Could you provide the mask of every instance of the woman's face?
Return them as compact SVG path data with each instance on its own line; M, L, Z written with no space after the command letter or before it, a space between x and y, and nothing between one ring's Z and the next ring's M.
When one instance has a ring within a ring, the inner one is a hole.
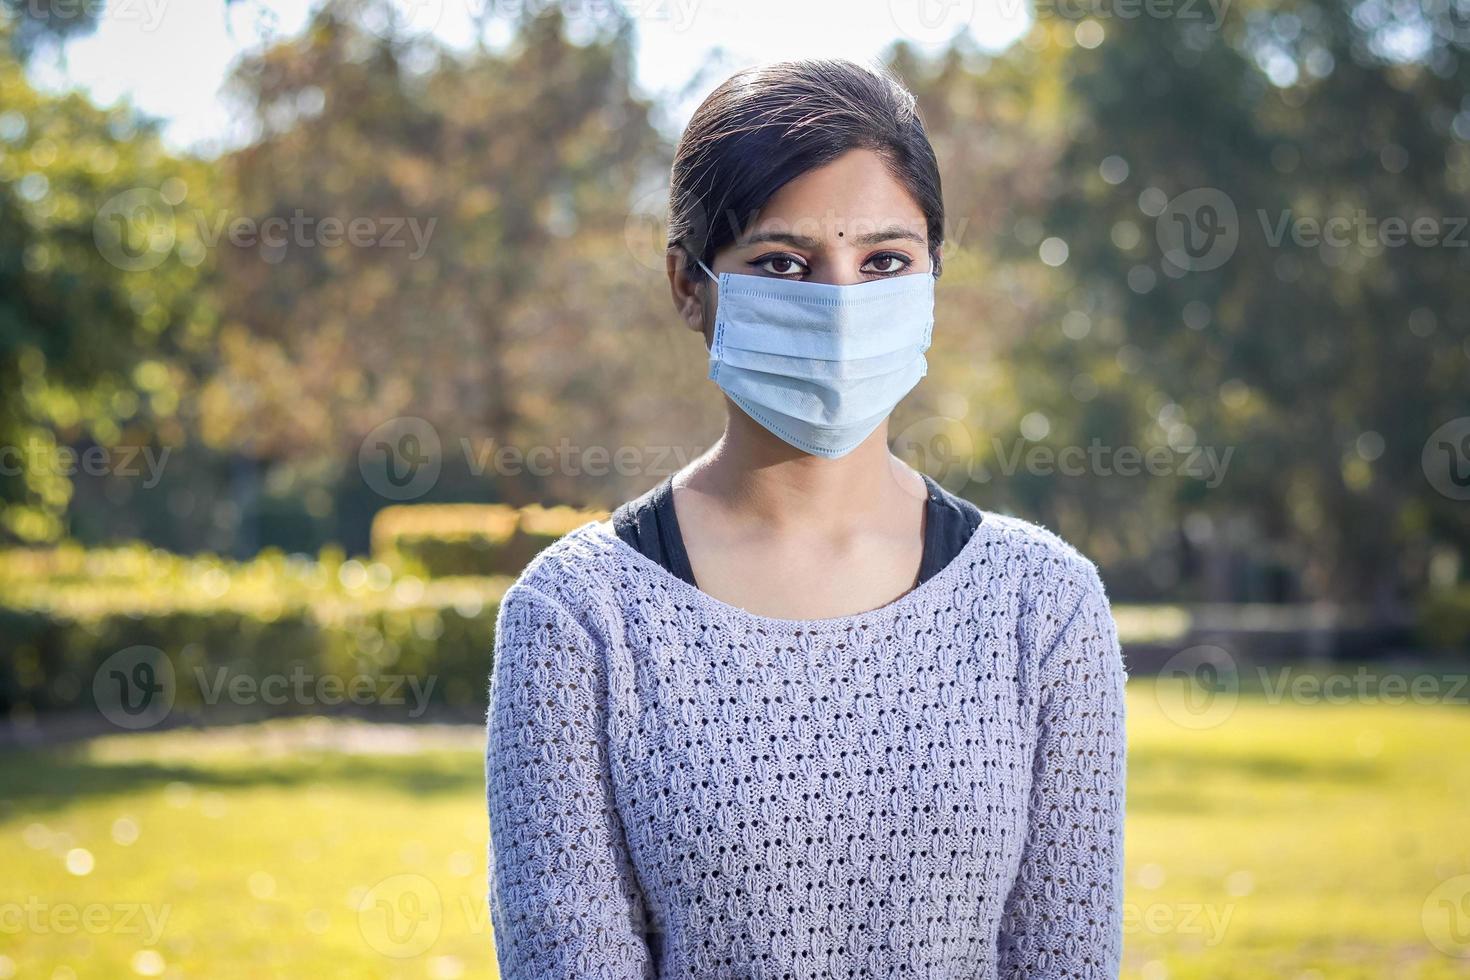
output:
M881 156L870 150L851 150L823 168L812 170L786 184L769 200L745 234L716 254L710 268L717 274L724 272L838 285L854 284L883 278L932 272L925 216L911 194L890 173ZM671 256L670 274L676 308L689 326L707 335L713 323L717 292L701 270L686 274L682 262Z

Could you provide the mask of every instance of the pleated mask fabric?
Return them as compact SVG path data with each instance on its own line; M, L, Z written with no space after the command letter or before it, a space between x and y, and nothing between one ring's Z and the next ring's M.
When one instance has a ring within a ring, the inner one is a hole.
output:
M700 264L718 285L719 303L709 362L709 377L746 413L785 442L807 453L828 458L842 457L868 437L927 372L926 353L933 333L934 275L920 272L844 286L730 273L716 274Z

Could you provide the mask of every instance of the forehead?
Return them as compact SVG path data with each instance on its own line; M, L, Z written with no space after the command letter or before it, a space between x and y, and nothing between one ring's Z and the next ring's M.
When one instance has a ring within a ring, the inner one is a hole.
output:
M879 228L901 227L923 236L927 227L925 217L915 198L892 172L882 157L872 150L851 150L827 165L807 172L782 186L759 212L749 232L786 231L822 240L852 238Z

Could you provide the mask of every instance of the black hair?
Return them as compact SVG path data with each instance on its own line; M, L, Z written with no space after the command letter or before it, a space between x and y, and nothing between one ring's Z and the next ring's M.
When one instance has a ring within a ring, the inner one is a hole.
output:
M917 202L925 217L931 259L936 275L939 271L938 250L943 240L943 201L936 157L924 129L914 96L892 75L843 59L782 61L744 70L724 81L698 108L678 143L672 167L669 213L669 246L683 248L691 271L697 258L710 265L715 254L740 236L767 202L786 183L856 148L876 151Z

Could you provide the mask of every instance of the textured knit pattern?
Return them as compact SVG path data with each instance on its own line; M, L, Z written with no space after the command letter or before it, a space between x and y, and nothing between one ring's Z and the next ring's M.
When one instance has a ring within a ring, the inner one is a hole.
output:
M933 578L883 608L843 618L796 622L756 616L706 595L618 541L606 523L587 524L542 553L505 596L498 619L486 758L491 842L489 907L504 980L908 978L1115 978L1120 956L1124 790L1124 672L1106 595L1093 565L1049 532L1018 520L988 513L961 553Z

